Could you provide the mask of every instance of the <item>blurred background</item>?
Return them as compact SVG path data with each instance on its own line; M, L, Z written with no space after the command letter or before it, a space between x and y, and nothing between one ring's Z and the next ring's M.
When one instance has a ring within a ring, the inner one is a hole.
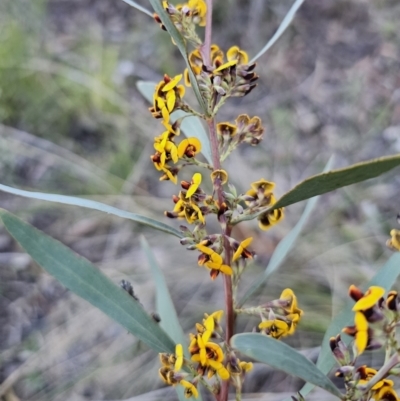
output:
M154 136L161 134L159 122L153 120L136 86L138 80L159 81L165 72L173 76L183 71L184 64L169 37L151 18L119 0L0 0L0 183L23 189L87 197L179 226L178 221L167 221L162 212L174 208L170 196L179 190L169 182L160 183L149 157ZM218 121L233 121L239 113L261 116L266 129L263 142L256 148L244 146L227 160L226 167L239 192L246 191L252 181L263 178L277 182L277 197L306 177L321 172L331 155L335 154L335 169L370 158L400 153L400 3L396 0L306 0L291 26L267 53L258 60L259 87L247 97L227 102ZM65 289L29 258L0 226L0 399L5 401L120 400L166 399L174 394L161 389L157 356L113 321ZM248 305L275 299L287 285L295 290L305 314L296 334L284 341L315 358L326 327L345 302L348 284L362 285L381 267L392 253L384 247L390 229L396 227L396 214L400 212L400 178L398 169L378 178L322 196L304 231L285 263ZM223 308L222 277L212 282L205 270L197 266L195 252L186 251L177 240L122 219L85 209L35 201L0 193L0 205L57 239L96 264L117 285L121 279L132 281L136 294L149 312L154 311L154 291L148 266L139 244L140 233L148 239L166 276L183 327L188 333L204 313ZM236 43L253 57L274 33L290 7L291 0L215 0L213 39L224 51ZM259 232L256 222L247 222L233 232L237 239L254 236L253 247L259 258L251 265L241 287L242 293L265 267L275 246L291 230L304 209L304 202L287 208L285 221L268 232ZM302 382L258 365L246 384L247 398L257 398L255 392L269 392L265 399L282 399L278 392L297 391ZM258 323L257 319L238 318L237 331L250 331ZM374 365L381 356L366 353L366 363ZM210 220L210 231L219 228ZM142 0L141 4L150 9L149 2ZM195 106L195 97L187 96Z

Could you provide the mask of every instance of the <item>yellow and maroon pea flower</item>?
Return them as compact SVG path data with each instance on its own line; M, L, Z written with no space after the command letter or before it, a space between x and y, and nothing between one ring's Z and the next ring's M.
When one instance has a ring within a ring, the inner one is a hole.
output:
M284 310L287 314L296 314L300 316L304 315L303 314L303 310L301 310L298 306L297 298L292 289L288 288L287 288L282 291L282 292L279 299L279 303L280 305Z
M353 308L353 311L362 311L366 318L369 323L374 323L383 319L384 317L383 313L381 309L383 302L384 288L376 286L372 286L364 293L352 284L349 289L349 294L356 302Z
M262 178L258 181L251 183L251 188L256 195L258 200L262 201L265 197L272 194L273 189L274 189L276 184L273 182L268 181ZM268 203L269 204L273 204L275 199L276 198L272 198Z
M196 386L191 382L184 380L182 380L178 383L183 386L185 390L184 391L185 398L189 398L191 397L198 398L198 391Z
M286 321L276 318L275 319L262 321L259 325L259 329L268 335L276 339L280 339L282 337L289 336L290 326Z
M393 385L386 385L388 384L384 385L378 390L373 393L373 399L376 401L399 401L399 397L395 390L393 389ZM385 380L388 381L390 380Z
M195 137L191 137L185 139L178 145L177 152L179 158L183 158L184 156L189 158L193 158L196 154L200 153L202 148L201 142L196 138Z
M400 309L400 299L399 299L397 291L390 291L387 296L386 303L386 308L394 312L398 312Z
M387 379L382 379L375 384L371 389L372 397L375 401L398 401L399 397L393 388L394 384L393 380ZM357 376L360 378L358 382L358 386L364 386L377 374L377 370L364 365L357 368Z
M232 46L227 52L227 57L228 61L236 60L237 61L239 65L247 65L249 60L248 54L237 46Z
M152 114L154 118L162 118L167 124L170 118L170 114L175 110L180 107L180 100L184 97L185 89L183 85L177 85L182 78L182 74L180 74L171 79L168 75L164 75L164 79L156 86L155 92L153 96L153 106L149 109Z
M354 305L352 310L355 311L365 311L375 306L382 298L385 292L385 289L381 287L377 286L371 286L362 297L357 300L355 305ZM350 292L354 287L355 286L350 286Z
M175 205L173 211L167 211L164 213L167 217L172 218L185 218L189 224L192 224L200 222L205 224L205 221L203 213L200 207L196 203L191 200L187 200L184 193L182 191L179 193L179 197L174 196L173 198Z
M260 229L264 231L268 230L272 227L280 222L284 217L284 208L279 208L272 211L268 211L258 217L259 227Z
M187 5L191 11L191 15L193 23L197 24L202 27L206 25L206 20L207 6L204 0L189 0L188 4Z
M253 240L253 239L254 238L250 237L246 239L239 243L235 242L233 245L234 254L232 258L232 262L236 262L239 258L248 259L252 259L253 257L253 253L247 249Z
M217 170L214 170L211 174L211 179L213 183L214 187L222 185L225 185L228 181L228 174L225 170L221 169Z
M221 142L225 143L225 142L229 143L231 139L235 136L237 132L237 126L228 122L224 122L222 123L218 123L216 127L217 136Z
M386 243L389 248L395 251L400 251L400 230L392 229L390 232L391 238Z
M199 173L195 173L192 177L192 179L190 185L187 190L185 197L188 198L192 197L195 194L199 187L202 181L202 175Z
M210 274L213 280L218 276L219 272L221 272L227 275L232 275L232 268L229 266L224 264L222 256L210 248L199 243L196 247L202 253L198 259L198 263L200 266L204 266L211 270Z
M175 184L177 184L177 176L180 169L179 167L164 165L161 169L164 174L160 177L160 181L170 180L171 181Z

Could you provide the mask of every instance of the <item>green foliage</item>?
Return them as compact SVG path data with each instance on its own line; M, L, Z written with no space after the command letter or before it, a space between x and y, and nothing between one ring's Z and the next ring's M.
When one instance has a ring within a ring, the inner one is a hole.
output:
M171 298L164 276L158 263L147 241L143 235L140 240L141 241L141 245L150 266L153 278L156 288L156 302L157 312L161 319L160 325L175 343L181 343L185 348L186 344L185 337L177 315L176 310Z
M400 154L396 155L383 157L358 163L348 167L323 173L310 177L299 184L280 198L269 210L272 210L290 205L310 198L319 195L356 183L364 181L376 177L397 167L400 165Z
M275 339L258 333L251 333L247 334L238 334L233 336L231 340L232 346L243 354L258 361L269 365L275 368L283 371L293 376L299 377L305 381L313 384L326 390L340 398L343 396L335 385L308 359L286 344Z
M175 346L172 340L146 312L141 304L112 282L87 260L77 255L64 245L4 210L0 210L0 218L8 231L33 259L49 273L59 280L62 284L119 323L131 333L157 352L173 352Z
M93 200L55 194L47 194L43 193L26 191L13 188L0 184L0 190L6 192L25 197L33 199L37 199L52 202L78 206L100 211L111 214L134 221L141 224L149 226L157 230L176 236L180 238L182 236L180 232L164 223L158 221L141 215L125 211Z

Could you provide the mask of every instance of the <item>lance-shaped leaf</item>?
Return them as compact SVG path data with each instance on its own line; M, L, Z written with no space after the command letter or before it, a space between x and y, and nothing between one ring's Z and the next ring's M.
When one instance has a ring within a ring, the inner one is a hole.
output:
M270 49L281 36L292 22L295 15L297 11L300 7L303 4L304 0L296 0L286 15L276 32L263 48L257 54L250 62L250 64L254 63L257 59L263 55L266 51Z
M189 62L185 43L183 38L171 20L168 14L164 9L160 0L149 0L154 10L160 18L163 24L168 32L181 53L186 63L188 70L189 74L190 82L202 111L205 113L207 112L205 104L203 99L196 79L192 70Z
M247 299L263 286L270 275L280 267L293 247L297 239L305 225L311 213L315 207L319 197L309 199L304 210L299 220L293 228L279 243L275 249L265 270L253 283L249 288L239 303L239 307L245 303ZM334 158L332 156L329 160L324 169L324 171L328 171L332 166Z
M257 333L250 333L246 334L238 334L233 336L231 340L231 344L233 348L253 359L283 371L293 376L295 376L326 390L336 396L341 398L342 394L326 375L319 370L311 361L286 344L270 337Z
M186 350L186 340L173 303L163 274L160 268L152 250L149 245L145 237L141 236L140 240L142 248L145 254L150 266L156 289L156 300L157 312L161 319L160 325L171 338L177 343L183 344L184 349Z
M354 305L354 301L349 301L343 310L333 319L326 332L323 340L320 353L317 362L317 366L323 373L328 374L335 365L336 363L332 355L329 343L330 337L337 336L345 326L354 324L354 313L352 309ZM400 253L394 253L382 268L376 274L364 287L365 290L371 286L379 286L385 288L386 291L389 291L400 274ZM300 392L305 396L315 387L310 384L306 384ZM347 344L351 342L352 338L343 336L342 340Z
M319 195L356 183L364 181L378 176L400 165L400 154L383 157L355 164L351 166L344 168L330 171L326 173L322 173L308 178L296 186L291 190L282 196L269 210L272 210L290 205L310 198Z
M63 244L26 223L7 211L0 209L0 217L7 230L32 258L49 273L62 283L66 287L99 309L120 324L135 336L157 352L174 352L175 344L154 320L148 315L139 302L132 298L128 293L117 286L98 269L87 260L79 256Z
M146 225L155 229L181 238L182 234L177 230L166 224L145 216L119 209L115 207L99 202L81 198L61 195L27 191L14 188L0 184L0 190L5 192L24 197L69 205L73 205L100 211L127 219L129 219L141 224Z
M202 146L202 153L208 162L212 164L212 158L209 138L205 130L198 117L190 115L182 110L178 110L173 112L171 116L171 121L174 122L180 118L185 117L182 121L181 128L184 133L187 137L195 137L201 142ZM151 103L153 98L153 94L155 89L156 83L147 81L137 81L137 87L141 94Z

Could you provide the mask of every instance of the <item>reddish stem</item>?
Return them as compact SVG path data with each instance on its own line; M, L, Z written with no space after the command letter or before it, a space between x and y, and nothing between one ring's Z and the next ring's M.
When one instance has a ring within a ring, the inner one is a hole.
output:
M230 276L225 275L223 276L224 282L225 303L226 315L226 322L225 339L228 344L233 334L235 315L234 313L233 304L232 281ZM209 133L211 147L213 166L215 170L221 169L220 157L218 147L218 142L216 132L214 119L209 119L207 122ZM231 251L229 242L226 236L231 236L232 226L227 225L224 231L224 244L225 256L224 263L230 266L231 262ZM223 381L220 394L217 396L218 401L227 401L229 389L229 381ZM219 205L222 205L224 200L222 188L220 184L216 189Z
M232 282L231 277L227 275L223 275L224 283L226 318L226 324L225 339L228 344L233 334L235 314L234 315L233 305ZM210 66L211 62L211 48L212 26L212 16L213 0L206 0L207 8L205 35L204 42L200 49L201 55L202 53L203 62L206 66ZM221 169L218 141L215 126L215 120L213 118L207 120L212 156L213 167L215 171ZM224 263L230 266L231 262L231 251L229 242L226 237L231 235L232 226L227 225L223 232L224 236L224 244L225 256ZM218 401L228 401L229 385L229 380L222 382L220 393L216 397ZM222 186L218 185L216 189L218 202L221 206L224 200Z

